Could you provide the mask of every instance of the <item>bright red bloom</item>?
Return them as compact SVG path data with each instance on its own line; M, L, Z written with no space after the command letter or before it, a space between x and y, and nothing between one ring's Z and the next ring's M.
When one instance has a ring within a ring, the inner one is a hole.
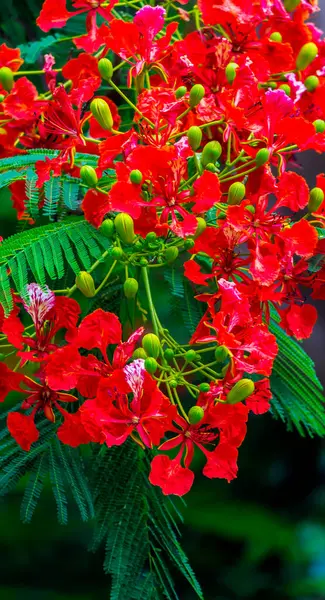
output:
M10 68L12 72L17 72L24 61L23 61L21 57L21 53L19 48L9 48L4 42L0 46L0 68L5 67Z
M33 415L27 415L16 412L12 412L8 414L7 422L7 426L9 431L12 436L23 450L28 451L30 450L32 444L37 441L39 437L39 433L37 428L35 424Z

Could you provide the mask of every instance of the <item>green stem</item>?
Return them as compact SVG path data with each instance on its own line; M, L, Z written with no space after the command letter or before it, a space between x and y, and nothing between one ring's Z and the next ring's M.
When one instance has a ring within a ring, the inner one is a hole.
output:
M106 283L113 271L117 263L116 259L112 264L111 267L105 277L101 283L95 291L95 295L104 287Z
M116 86L112 80L109 80L109 83L111 86L129 105L130 106L152 127L155 128L155 126L152 121L143 115L143 114L133 102L120 90L118 86Z
M149 280L147 267L141 267L142 274L146 293L148 302L149 310L151 317L153 328L155 333L159 338L159 329L158 324L156 318L156 313L153 302L151 292L150 284Z

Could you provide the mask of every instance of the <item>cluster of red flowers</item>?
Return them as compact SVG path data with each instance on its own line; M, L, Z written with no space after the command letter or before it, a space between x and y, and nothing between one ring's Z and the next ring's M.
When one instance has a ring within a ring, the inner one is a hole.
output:
M46 54L42 74L48 90L42 94L20 69L23 63L19 50L0 45L0 156L6 157L41 148L58 150L57 156L36 162L37 188L63 173L82 178L85 193L81 206L85 219L97 229L117 212L129 217L124 226L135 228L124 252L133 253L133 238L142 250L141 268L145 270L151 326L147 321L123 343L121 322L116 314L98 308L79 321L80 307L74 298L60 296L31 282L23 299L16 296L14 310L1 318L1 331L20 359L19 370L12 370L3 362L0 366L1 401L13 390L25 393L21 412L9 412L8 429L25 451L40 437L34 419L39 410L53 423L59 418L58 438L73 447L90 442L115 446L130 438L143 447L158 449L152 461L150 480L167 494L184 494L190 489L195 475L190 468L196 447L205 455L204 475L230 480L236 477L238 449L245 436L249 411L260 414L269 410L271 395L269 380L277 350L276 338L268 329L271 310L287 334L301 341L311 335L318 312L305 298L325 299L325 267L312 268L314 256L324 256L325 174L320 174L311 191L296 165L298 153L308 150L325 151L325 41L310 19L318 9L314 0L214 0L199 0L195 7L187 10L187 0L155 6L130 1L130 20L119 17L119 0L72 0L73 12L68 12L64 0L45 0L37 22L43 31L64 27L69 18L86 13L86 34L73 38L75 57L56 69L54 56ZM179 267L193 287L197 302L205 305L204 314L187 347L179 345L162 327L152 302L148 278L151 265L170 269L169 260L159 263L152 243L147 261L145 240L157 240L188 255ZM23 181L10 185L18 218L26 218L27 206ZM97 169L81 170L75 160L76 152L98 157ZM133 115L133 123L125 127L118 110L118 97ZM195 404L185 410L176 388L186 389ZM33 334L25 330L24 310L32 318ZM61 403L77 402L78 409L66 411ZM22 371L34 363L33 379ZM125 240L117 235L116 247L120 250ZM107 185L106 171L115 172ZM119 85L124 73L127 86Z

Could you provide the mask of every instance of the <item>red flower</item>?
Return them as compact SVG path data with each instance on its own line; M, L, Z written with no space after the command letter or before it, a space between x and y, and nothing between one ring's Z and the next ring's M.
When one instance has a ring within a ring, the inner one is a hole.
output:
M33 415L27 415L16 412L12 412L8 414L7 422L8 430L12 436L23 450L29 451L32 444L37 441L39 437L39 433L37 429L35 424Z
M4 43L0 45L0 68L5 67L10 68L12 72L17 72L24 61L21 58L21 53L19 48L10 48Z

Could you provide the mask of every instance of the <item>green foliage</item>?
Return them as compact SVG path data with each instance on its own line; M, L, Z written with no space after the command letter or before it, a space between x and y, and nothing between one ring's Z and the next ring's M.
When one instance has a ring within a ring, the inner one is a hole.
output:
M31 65L35 63L39 57L46 53L51 49L53 45L58 43L64 37L58 33L53 35L48 35L38 40L23 44L18 46L21 52L21 55L24 60L25 64Z
M202 599L202 593L178 540L172 503L170 499L163 496L160 490L150 485L147 477L148 467L142 450L131 442L108 450L103 447L98 453L93 468L95 503L97 521L91 546L92 551L96 551L101 544L105 543L104 571L112 575L111 600L141 600L145 598L159 599L163 596L169 600L178 599L169 570L169 564L173 564L183 574L195 591L198 597ZM142 595L145 587L146 595Z
M184 325L188 333L192 336L203 314L202 303L201 303L195 299L191 285L184 277L182 269L179 265L165 271L164 276L170 287L171 298L170 303L172 313L178 317Z
M109 248L109 241L88 223L80 218L74 219L70 218L61 223L56 223L40 227L17 234L6 239L0 247L0 300L6 312L10 311L13 304L10 290L12 286L20 295L24 295L27 282L34 281L44 286L50 278L52 281L62 279L66 273L67 265L76 274L83 270L89 270L94 261L100 259L105 249Z

